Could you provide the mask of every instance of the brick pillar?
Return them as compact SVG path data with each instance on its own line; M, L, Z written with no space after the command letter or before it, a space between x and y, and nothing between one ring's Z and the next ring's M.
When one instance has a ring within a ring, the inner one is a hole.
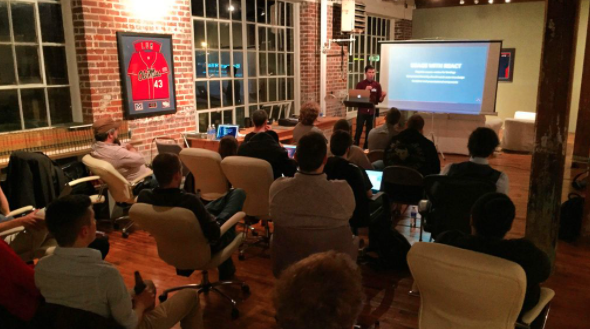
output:
M410 20L398 19L395 20L394 40L410 40L412 37L412 21Z

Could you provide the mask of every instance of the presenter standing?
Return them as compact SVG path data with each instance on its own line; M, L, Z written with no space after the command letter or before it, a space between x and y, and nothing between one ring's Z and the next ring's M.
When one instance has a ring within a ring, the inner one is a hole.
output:
M375 80L375 70L373 66L367 65L365 68L365 75L366 79L360 82L356 86L357 90L370 90L370 101L376 105L384 100L386 93L382 91L381 85ZM363 131L363 126L366 125L366 136L363 149L368 148L368 135L373 126L376 108L359 108L357 115L355 139L355 145L359 145L361 136Z

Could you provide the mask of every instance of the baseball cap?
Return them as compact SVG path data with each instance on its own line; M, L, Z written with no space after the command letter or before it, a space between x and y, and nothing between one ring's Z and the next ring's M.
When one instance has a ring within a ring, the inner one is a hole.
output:
M107 117L96 120L93 124L92 127L95 133L96 134L105 133L112 129L116 129L121 125L121 121L115 121L110 117Z

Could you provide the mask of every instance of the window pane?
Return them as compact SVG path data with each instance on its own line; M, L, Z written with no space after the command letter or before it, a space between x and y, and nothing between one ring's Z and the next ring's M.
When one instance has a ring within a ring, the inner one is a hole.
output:
M278 53L277 56L277 75L281 76L284 75L285 75L285 54L283 53Z
M272 117L273 121L277 121L279 117L281 109L281 106L277 105L274 105L272 108L271 119Z
M192 15L195 16L203 17L204 15L204 9L203 0L191 0L192 8Z
M282 0L281 2L278 2L277 13L277 24L280 26L284 26L285 24L284 14L285 10L285 4Z
M19 109L18 99L18 95L16 90L0 90L0 132L3 132L15 130L21 130L21 123Z
M256 15L255 2L253 1L246 1L246 20L249 22L255 22L256 20Z
M282 101L286 99L286 79L284 78L279 78L278 80L279 88L278 101Z
M277 75L277 70L276 66L277 66L276 58L276 54L274 53L268 53L268 75Z
M205 51L195 51L196 71L196 77L199 78L204 78L207 76L207 72L206 55Z
M256 7L257 13L257 22L260 23L266 23L266 15L265 0L257 0L257 9Z
M226 124L233 124L233 115L232 110L225 110L227 111L223 111L223 123Z
M199 132L207 132L208 127L210 126L209 121L209 113L200 113L199 116Z
M230 0L219 0L219 17L223 19L229 19L230 17Z
M8 6L6 2L0 2L0 41L10 41L10 30L8 18ZM0 130L1 132L1 127Z
M272 78L270 79L269 80L269 102L273 102L277 101L277 80L276 78Z
M221 56L220 71L222 77L230 77L232 72L231 72L229 67L231 66L230 57L230 52L221 52Z
M290 100L294 100L294 78L288 78L287 81L287 99Z
M285 29L276 29L277 35L277 47L279 51L285 51Z
M264 27L259 27L258 30L258 38L259 50L261 51L265 51L266 49L267 42L266 39L266 28Z
M201 110L208 109L208 101L207 82L205 81L199 81L195 83L195 89L197 106L197 110Z
M267 46L269 51L275 51L276 49L276 29L274 28L268 28L267 31Z
M236 113L236 124L238 124L242 129L245 125L244 126L245 120L245 108L243 107L238 107L235 109Z
M65 41L64 37L63 24L61 9L61 5L55 4L43 3L39 3L39 13L41 21L41 25L42 41L45 42L64 43Z
M256 29L255 25L251 24L248 24L247 27L247 45L248 49L255 49L256 47Z
M244 76L243 65L243 53L241 52L234 52L233 55L233 72L231 72L233 76L233 77L240 78Z
M205 30L205 25L204 21L195 20L193 22L194 40L194 44L195 48L205 48L207 47L206 43Z
M234 80L234 101L235 105L242 105L244 102L244 95L243 80Z
M32 42L36 41L35 20L34 8L32 4L18 3L13 2L11 5L12 19L13 28L15 41L20 42Z
M44 89L21 89L21 101L23 112L23 116L25 120L25 129L30 129L35 128L44 127L48 126L47 113L46 105L45 100Z
M212 112L210 113L211 117L211 123L215 125L216 130L221 123L221 111L216 111L218 112Z
M292 27L293 27L293 17L292 19L293 11L293 6L291 3L287 3L286 12L286 20L287 26Z
M268 102L267 85L268 84L267 79L260 79L259 82L259 102L262 103Z
M207 45L209 49L218 49L219 47L218 34L218 24L215 22L207 22Z
M71 104L70 91L69 87L64 88L48 88L48 95L49 101L50 115L52 123L52 126L62 124L68 123L72 123L73 121Z
M44 46L43 49L44 54L46 81L48 85L68 84L69 83L67 71L65 47Z
M213 77L218 76L219 76L220 72L219 71L219 53L216 51L210 51L208 54L208 68L209 76Z
M230 49L230 31L229 33L230 27L230 23L220 23L220 45L221 49Z
M267 22L268 24L277 25L276 8L276 1L271 0L267 0L267 11L266 9Z
M249 98L249 102L252 103L258 103L258 87L257 80L255 79L250 79L249 81L248 79Z
M232 26L232 32L233 48L234 50L241 49L243 48L242 37L242 24L240 23L233 23Z
M14 64L12 50L11 46L4 45L0 45L0 66L3 70L0 70L0 85L9 85L16 84L16 80L14 72ZM0 103L0 107L2 106Z
M206 16L209 18L217 18L217 0L205 0L205 4L206 4L205 8Z
M286 35L287 51L292 52L294 51L294 40L293 29L287 29L286 31Z
M233 7L232 18L233 20L240 21L242 20L242 16L241 1L239 0L232 0L230 10L232 6Z
M223 82L222 80L223 96L223 105L221 106L226 107L233 106L233 99L234 93L233 84L231 80L224 80Z
M256 65L256 53L254 52L249 52L247 53L248 59L247 57L248 63L248 74L250 77L254 77L257 76Z
M267 60L266 53L260 52L259 55L259 72L260 76L266 76L267 74Z
M210 108L216 108L221 107L221 86L220 81L210 81L209 84L209 96Z
M287 75L292 76L294 75L294 55L292 54L287 54Z
M34 46L15 46L16 51L18 70L19 81L21 84L32 83L41 83L42 81L40 73L39 64L38 48Z

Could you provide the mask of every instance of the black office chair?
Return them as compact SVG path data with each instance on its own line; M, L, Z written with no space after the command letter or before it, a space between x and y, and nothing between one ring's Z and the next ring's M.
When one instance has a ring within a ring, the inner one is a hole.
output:
M497 190L495 184L483 181L455 178L442 175L431 175L424 178L425 190L427 199L420 202L420 212L424 220L424 230L431 233L434 240L438 234L448 230L458 230L467 234L471 233L470 217L473 204L483 195Z

